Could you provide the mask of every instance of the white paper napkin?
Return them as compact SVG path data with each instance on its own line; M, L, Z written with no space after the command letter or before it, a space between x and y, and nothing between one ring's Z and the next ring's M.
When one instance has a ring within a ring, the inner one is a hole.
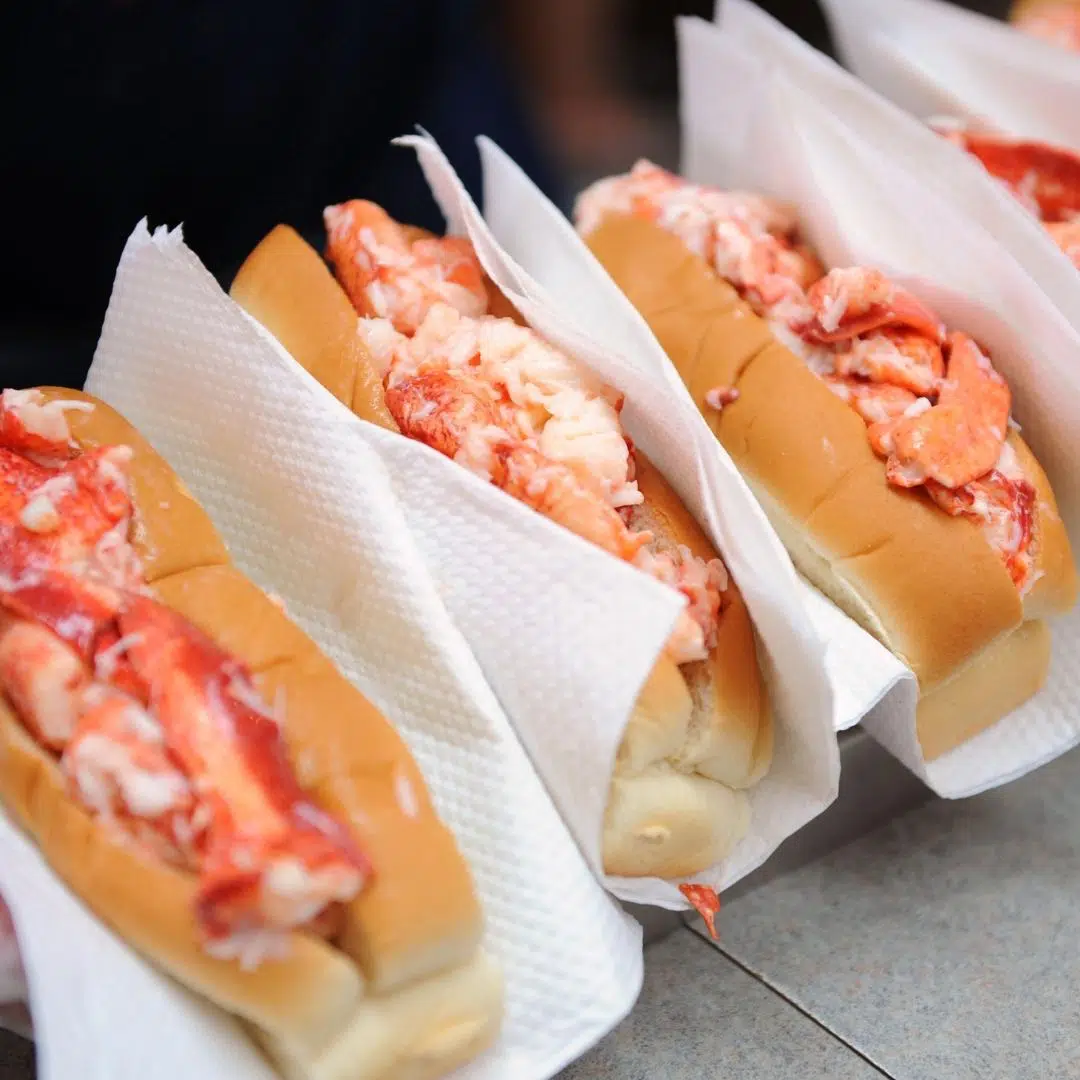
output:
M777 846L835 799L839 769L829 685L822 664L823 646L804 611L791 562L730 461L716 454L715 442L685 390L670 381L668 362L635 313L630 309L563 217L508 157L489 140L481 139L486 215L482 217L433 139L421 136L398 140L414 149L451 228L468 233L489 275L537 330L580 360L626 396L623 418L629 434L657 464L710 532L743 593L763 643L775 711L776 743L772 769L750 793L751 830L726 862L692 878L723 889L760 865ZM519 706L521 673L499 650L506 647L498 636L486 636L468 605L449 604L568 821L596 836L600 822L581 808L570 780L565 745L556 740L544 719ZM596 718L578 746L579 766L589 784L608 776L624 725L602 726ZM670 882L606 876L607 887L623 899L672 907L685 904ZM627 350L617 328L621 321L637 333Z
M692 179L727 187L749 188L792 201L798 208L808 237L829 265L875 264L925 297L952 324L966 327L991 347L995 360L1010 380L1023 431L1048 469L1074 537L1080 527L1080 490L1072 463L1080 452L1080 387L1073 362L1080 346L1074 333L1032 281L983 228L958 214L918 176L864 143L802 85L702 19L680 19L679 30L685 172ZM941 794L955 797L974 793L1023 773L1080 742L1080 668L1071 657L1080 641L1080 617L1075 613L1055 626L1055 662L1050 684L1040 696L983 735L930 764L923 761L914 732L915 681L911 673L873 639L816 594L809 611L829 644L828 663L838 703L839 728L857 722L866 708L866 727Z
M272 1080L273 1073L243 1032L228 1017L153 970L134 953L122 946L52 875L37 852L0 813L0 889L8 901L18 934L23 963L27 971L34 1025L37 1075L44 1080L68 1080L75 1076L89 1080L137 1080L141 1077L181 1078L200 1077L216 1080Z
M1005 23L940 0L822 0L843 57L861 78L909 111L921 116L952 112L1010 133L1080 147L1080 117L1076 108L1080 87L1080 55L1019 31Z
M718 0L717 15L726 32L782 64L792 81L818 96L868 143L892 160L918 170L923 181L939 190L961 212L988 228L1044 291L1071 324L1080 330L1080 274L1037 221L972 156L926 129L924 120L941 114L1019 136L1080 148L1080 56L1024 35L1002 23L935 0L896 0L885 5L874 0L822 0L844 60L866 85L861 85L746 0Z
M638 688L607 654L612 633L620 633L625 663L645 671L666 637L678 607L665 590L529 513L430 450L354 419L228 298L183 243L178 231L149 233L142 223L125 247L87 388L128 416L169 460L211 513L242 569L283 598L293 616L390 717L406 739L472 868L487 915L487 945L505 966L508 998L504 1033L496 1049L460 1073L472 1080L549 1077L590 1046L629 1011L642 977L641 929L599 888L443 604L441 594L460 588L508 636L535 634L551 626L553 605L568 612L558 627L566 656L533 659L547 673L553 731L576 709L628 709ZM0 891L9 901L22 944L45 1080L83 1076L136 1080L144 1076L268 1078L268 1070L229 1023L164 981L88 918L8 825L0 823ZM530 573L509 574L509 552L527 554Z

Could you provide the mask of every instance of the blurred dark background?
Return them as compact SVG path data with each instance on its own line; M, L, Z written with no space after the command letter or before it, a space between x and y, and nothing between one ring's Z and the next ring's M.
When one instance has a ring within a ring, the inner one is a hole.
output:
M154 224L183 222L188 242L225 285L249 250L278 221L291 222L317 241L322 206L351 197L371 197L401 219L435 228L442 224L411 152L390 148L388 140L420 123L435 135L477 198L480 178L473 140L479 132L492 136L565 208L582 184L644 156L677 166L677 89L673 19L678 13L711 17L713 4L656 0L250 0L36 0L0 6L0 90L5 188L4 258L0 259L0 372L4 386L54 382L80 386L89 365L123 241L144 214ZM825 21L813 0L759 0L761 5L821 50L831 52ZM966 7L1003 17L1008 0L967 0Z

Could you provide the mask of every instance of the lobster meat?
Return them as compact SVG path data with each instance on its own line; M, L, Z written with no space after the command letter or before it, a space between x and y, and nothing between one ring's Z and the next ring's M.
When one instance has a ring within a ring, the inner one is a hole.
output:
M261 701L247 669L191 624L157 600L145 583L139 558L129 539L133 516L127 471L132 452L123 447L101 447L77 453L62 415L32 391L5 391L0 398L0 689L24 726L43 750L56 756L75 800L120 839L199 876L198 920L208 943L224 954L253 934L273 935L311 924L333 906L357 896L372 868L341 825L306 797L288 763L278 719Z

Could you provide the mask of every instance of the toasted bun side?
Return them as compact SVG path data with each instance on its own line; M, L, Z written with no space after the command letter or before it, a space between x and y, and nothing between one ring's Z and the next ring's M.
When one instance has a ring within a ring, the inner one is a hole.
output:
M290 226L277 225L247 257L230 286L230 298L273 335L291 356L356 415L395 432L399 430L386 405L381 375L357 332L358 314L318 252ZM515 308L490 280L486 279L491 314L524 322ZM411 226L405 230L413 238L432 235Z
M302 1045L256 1032L257 1037L287 1080L433 1080L472 1060L495 1042L502 1005L502 981L497 963L479 950L467 964L387 996L361 1000L349 1024L327 1045L314 1055Z
M721 412L715 431L762 500L802 572L913 669L924 688L933 687L964 665L985 646L1022 621L1022 601L1006 569L974 523L944 514L923 495L889 486L882 466L870 447L862 420L784 346L773 342L751 359L737 381L740 398Z
M285 734L301 783L327 808L347 821L377 869L374 877L351 907L339 945L359 961L372 991L380 993L465 962L479 944L483 920L468 870L451 833L439 820L419 771L396 734L275 603L231 565L191 569L158 582L154 589L164 602L186 616L255 671L265 701L281 703L287 715ZM329 718L346 718L355 729L344 737ZM432 879L440 882L440 904L431 906L429 892Z
M697 873L725 859L748 831L750 816L746 795L704 777L677 772L672 766L662 763L650 767L645 773L633 777L613 776L604 822L603 855L605 873L623 876L650 876L677 878Z
M1012 441L1039 496L1034 522L1038 580L1026 601L1017 591L1005 567L977 524L944 514L921 493L903 492L888 484L857 417L853 438L845 443L843 429L828 427L827 414L844 405L787 348L773 343L751 360L739 381L740 399L720 415L715 428L755 487L768 493L779 520L781 506L809 547L828 562L828 572L815 582L836 600L860 598L885 630L882 640L913 668L925 689L931 689L974 658L982 648L1019 623L1031 611L1041 615L1069 610L1076 599L1076 574L1068 539L1044 474L1018 436ZM846 468L832 472L828 488L815 491L815 502L800 501L800 485L812 482L795 463L814 452ZM793 396L777 401L771 388L780 383L791 386ZM801 568L813 579L814 560L803 558ZM809 414L815 421L798 430L799 420ZM784 462L781 450L792 456Z
M1024 598L1025 619L1045 619L1068 612L1076 604L1078 588L1077 570L1069 539L1046 474L1030 449L1019 435L1014 432L1009 435L1009 442L1016 454L1021 468L1036 489L1036 505L1033 523L1034 583Z
M657 659L638 695L618 750L614 771L616 775L632 776L640 774L656 763L676 758L688 741L694 703L681 669L663 652Z
M803 574L910 666L927 690L947 680L990 643L1021 624L1022 602L1003 565L974 524L942 513L920 494L892 489L869 445L863 421L784 346L773 340L769 329L707 265L675 238L647 221L611 216L588 238L591 248L657 333L716 435L745 475ZM705 392L716 385L737 387L740 398L718 413L704 405Z
M757 643L749 613L740 592L732 590L719 628L716 645L708 661L682 668L695 705L690 737L676 764L736 789L751 788L764 777L772 763L774 736L773 718L759 663Z
M40 390L46 399L74 401L94 405L92 412L70 411L65 414L74 438L83 449L120 444L131 447L139 464L131 473L135 518L132 539L139 552L149 583L192 567L226 564L229 557L225 546L205 512L176 474L132 425L117 413L81 391L55 387L44 387Z
M240 268L230 288L230 297L271 333L294 358L357 416L396 432L398 428L385 404L382 381L357 333L358 315L317 251L289 226L279 225L260 242Z
M263 591L231 564L196 567L159 579L153 586L155 594L165 604L183 616L256 673L295 657L308 654L316 648L311 640ZM290 713L292 703L285 703Z
M936 759L996 723L1036 694L1045 685L1051 658L1051 632L1044 621L1028 621L987 648L960 673L920 699L916 716L916 727L924 757L928 762Z
M187 541L156 501L136 508L141 523L135 538L141 554L150 552L157 568L179 568L154 582L156 594L256 672L268 703L279 702L285 709L285 735L299 780L325 808L340 817L372 859L376 875L349 907L338 946L359 962L372 991L380 993L467 962L482 936L482 916L469 871L453 837L437 815L418 767L396 731L267 595L222 558L208 565L193 565L173 550ZM94 403L94 412L70 414L77 439L124 443L135 451L130 472L136 498L145 491L168 492L163 501L175 504L180 483L146 440L105 404L80 393L56 390L52 394ZM214 537L204 549L227 556L203 510L186 494L185 522L196 539ZM439 881L439 904L430 903L430 881Z
M262 672L258 683L269 701L282 694L290 715L284 734L303 782L323 805L346 821L376 867L374 877L350 907L339 947L358 960L372 990L382 994L467 962L479 944L484 926L471 875L454 838L437 815L418 767L394 732L326 658L314 650Z
M672 760L677 767L700 774L735 788L749 787L766 772L771 759L771 718L749 613L735 583L731 580L725 597L726 607L720 621L717 643L707 661L686 665L681 670L691 694L693 709L685 743ZM654 533L660 551L671 551L685 545L695 556L708 560L718 557L716 550L668 482L645 455L638 452L636 478L645 502L632 510L631 525Z
M303 1046L320 1047L347 1021L363 995L363 983L357 968L345 955L319 939L302 934L291 934L287 958L267 961L253 971L246 971L235 961L217 960L205 953L194 918L196 883L190 876L141 855L136 848L113 839L70 796L58 765L32 739L0 698L0 799L21 827L34 839L48 864L94 914L158 967L225 1009Z

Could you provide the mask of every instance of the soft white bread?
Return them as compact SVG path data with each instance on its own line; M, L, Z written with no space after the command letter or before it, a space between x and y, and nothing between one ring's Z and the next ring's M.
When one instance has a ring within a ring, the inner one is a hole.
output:
M653 875L669 878L686 876L722 860L747 831L750 811L743 791L762 778L771 763L773 727L749 615L739 591L731 584L725 594L717 644L707 661L678 667L664 654L658 658L637 699L617 755L604 825L604 865L608 873L630 876ZM655 467L639 452L637 458L637 481L646 501L633 512L632 527L653 530L663 551L684 544L694 554L709 560L716 553L692 516Z
M501 976L493 960L478 950L470 962L385 996L366 998L355 1011L351 1022L330 1042L313 1055L305 1046L256 1032L256 1036L287 1080L433 1080L472 1060L494 1041L501 1009Z
M724 859L748 830L751 815L745 794L698 775L676 772L670 764L660 763L635 776L613 775L604 821L603 850L605 872L621 876L687 877Z
M396 732L272 600L228 563L228 554L205 514L150 445L113 410L76 391L48 389L45 396L92 402L94 411L68 413L73 434L81 447L120 442L135 451L130 470L137 514L132 536L157 596L249 666L268 701L283 693L286 745L300 783L319 805L341 819L373 863L374 876L343 912L340 932L332 944L306 933L292 934L289 955L245 972L237 961L213 959L204 949L194 918L195 879L145 856L94 821L68 796L59 766L32 741L6 706L0 709L0 798L39 846L49 864L101 919L164 971L251 1024L313 1070L322 1059L334 1058L338 1072L302 1073L333 1078L407 1076L414 1067L433 1077L454 1067L495 1039L501 1013L501 976L479 947L483 919L469 872L452 836L438 818L418 768ZM438 1004L422 1024L410 1002L433 997ZM361 1037L377 1028L379 1036L368 1057ZM440 1064L433 1046L446 1051Z
M761 673L751 621L739 591L732 583L727 590L717 646L707 661L678 668L662 655L645 683L631 717L616 762L604 828L603 851L605 869L612 874L678 877L696 873L722 860L745 833L749 818L745 797L736 791L754 785L769 767L772 753L772 719ZM317 252L289 227L279 225L258 245L238 273L229 293L251 316L273 333L292 356L361 417L384 425L385 402L350 391L350 386L370 386L375 367L358 342L355 311ZM717 557L712 545L660 473L639 452L637 478L646 503L635 511L632 526L654 531L663 550L683 545L705 560ZM489 283L493 314L516 317L507 300ZM366 367L369 371L349 377L348 365Z
M919 492L899 490L886 482L883 466L870 447L864 422L772 334L768 326L705 261L688 250L678 238L646 220L613 214L586 238L590 248L647 321L672 360L711 427L750 484L803 574L914 670L925 693L955 679L981 652L1028 621L1071 609L1076 598L1077 578L1068 539L1044 473L1016 434L1009 438L1038 494L1033 543L1038 579L1023 601L1003 565L975 524L943 513ZM968 718L932 708L925 715L948 730L925 737L924 752L933 757L972 733ZM704 395L716 386L737 388L738 400L718 411L707 406ZM1009 651L1014 664L1034 663L1032 649ZM1016 686L1032 685L1034 669L1014 671ZM1006 713L981 710L984 727Z
M675 669L689 691L691 708L687 731L674 752L663 756L682 771L692 771L736 789L747 789L758 782L771 764L773 731L769 703L758 659L753 625L739 589L730 580L724 594L716 644L707 660ZM632 509L631 522L633 528L652 531L660 552L686 547L692 554L706 560L717 558L716 550L670 485L640 450L636 454L636 480L645 502ZM639 707L655 700L656 689L652 679L639 700ZM628 726L625 739L632 739L640 708ZM681 695L670 698L667 707L684 702ZM675 667L663 656L653 673L663 665Z

